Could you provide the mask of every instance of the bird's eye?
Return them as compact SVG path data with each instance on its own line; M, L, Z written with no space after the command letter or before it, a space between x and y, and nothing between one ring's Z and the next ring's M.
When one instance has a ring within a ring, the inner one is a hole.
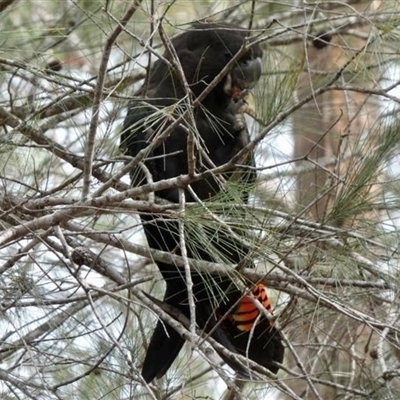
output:
M225 52L224 55L225 59L227 59L228 60L232 58L232 54L229 52Z
M249 59L241 59L239 63L241 67L248 67L250 63L251 60Z

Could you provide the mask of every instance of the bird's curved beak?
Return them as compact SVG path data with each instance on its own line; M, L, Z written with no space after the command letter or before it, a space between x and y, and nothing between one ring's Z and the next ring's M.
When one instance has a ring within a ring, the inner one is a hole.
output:
M262 66L261 57L256 57L258 58L248 60L244 63L240 63L233 69L231 74L233 86L241 90L252 89L260 78L262 71Z

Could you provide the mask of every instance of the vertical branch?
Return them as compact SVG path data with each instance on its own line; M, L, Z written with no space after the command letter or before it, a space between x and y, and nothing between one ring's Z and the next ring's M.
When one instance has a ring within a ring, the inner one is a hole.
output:
M188 295L188 299L190 314L190 323L189 330L191 334L194 338L196 326L196 319L195 304L193 290L193 283L186 245L184 223L184 219L180 217L179 222L179 228L180 248L182 256L184 260L184 267L186 283ZM185 210L186 197L185 199L185 193L183 189L179 189L180 213L183 217Z
M195 137L196 125L193 113L194 106L193 101L193 94L188 83L176 51L161 25L160 23L159 30L161 39L169 56L174 71L177 75L185 91L185 101L187 109L185 111L187 114L189 121L187 144L187 150L188 172L189 176L194 176L195 170Z
M104 84L106 76L107 66L112 48L117 38L141 4L142 0L135 0L133 5L128 8L128 9L121 19L118 26L116 27L107 40L103 50L102 57L98 73L97 81L95 89L92 109L92 113L85 151L83 181L82 195L81 196L84 201L88 197L89 191L95 147L95 138L98 125L100 108L103 92Z

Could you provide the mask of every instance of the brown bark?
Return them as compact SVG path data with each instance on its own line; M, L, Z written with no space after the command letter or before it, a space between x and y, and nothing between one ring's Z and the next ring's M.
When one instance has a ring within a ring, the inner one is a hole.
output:
M316 167L298 176L296 198L301 214L313 220L350 228L363 211L359 205L373 197L378 189L368 183L379 178L380 170L376 168L364 185L360 178L364 157L373 151L379 143L379 134L370 135L378 116L377 100L369 94L348 90L330 90L315 98L293 115L293 128L295 144L295 157L311 160ZM368 386L368 374L373 374L376 363L376 351L379 335L367 325L354 321L339 313L332 313L320 307L311 310L303 303L296 306L297 321L286 327L287 333L295 347L297 356L302 362L307 375L347 387L356 387L352 381L357 376L359 387ZM358 35L340 35L335 32L307 32L307 44L303 46L300 56L304 61L304 71L299 78L298 99L303 98L324 85L347 87L371 88L379 81L378 70L370 66L375 62L369 53L374 44L368 41L371 25L366 23L357 31ZM337 387L316 383L313 388L305 378L298 378L290 385L297 395L308 400L341 398L345 391ZM361 14L378 10L382 1L347 1L347 6L332 6L333 2L326 2L327 15L357 11ZM298 363L293 355L289 355L286 360L290 369L300 373ZM376 305L367 300L359 304L360 309L370 312ZM326 253L313 250L310 258L326 257ZM345 207L339 206L345 197L348 202ZM310 266L302 266L310 270L314 264L310 262ZM364 211L363 218L370 218Z
M349 224L345 216L329 215L339 197L344 195L356 176L359 163L360 152L367 153L376 146L376 136L372 139L366 137L377 118L377 102L369 93L361 93L350 90L330 90L315 98L293 115L295 146L295 158L304 157L320 165L310 172L301 174L297 181L297 202L309 217L317 221L326 221L338 225ZM297 97L302 98L322 86L329 84L343 87L350 86L366 89L372 88L377 79L377 70L369 66L375 61L370 55L371 46L361 35L370 33L371 25L367 24L359 29L358 36L342 35L324 32L308 33L307 45L303 47L301 56L304 60L305 72L300 75ZM377 10L380 1L351 1L352 8L361 13ZM370 189L370 187L361 188L359 196L365 196ZM334 11L345 13L348 7L337 7Z

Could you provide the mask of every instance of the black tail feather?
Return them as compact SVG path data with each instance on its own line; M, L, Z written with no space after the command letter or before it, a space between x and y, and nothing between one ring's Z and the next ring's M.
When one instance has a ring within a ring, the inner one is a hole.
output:
M151 338L143 365L142 370L142 375L147 384L155 378L160 378L166 373L176 358L184 343L184 339L171 327L161 321L159 321Z

